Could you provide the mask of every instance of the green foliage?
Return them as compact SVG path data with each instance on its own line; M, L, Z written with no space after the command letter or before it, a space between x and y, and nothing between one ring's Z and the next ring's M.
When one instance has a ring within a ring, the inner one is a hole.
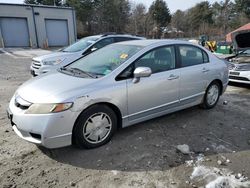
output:
M176 28L177 28L177 30L185 31L186 29L187 27L188 29L188 24L185 18L186 14L184 11L178 10L173 14L171 21L172 26Z
M171 18L170 12L168 7L165 1L161 0L155 0L152 4L149 9L149 12L155 22L156 22L157 26L163 27L167 25L170 22Z
M249 19L250 17L250 1L248 0L235 0L235 5L237 12L242 13L244 13Z
M97 4L96 11L96 15L98 15L100 23L102 28L103 28L107 31L118 32L122 32L128 22L128 20L130 9L130 5L128 1L126 0L99 0L99 3Z

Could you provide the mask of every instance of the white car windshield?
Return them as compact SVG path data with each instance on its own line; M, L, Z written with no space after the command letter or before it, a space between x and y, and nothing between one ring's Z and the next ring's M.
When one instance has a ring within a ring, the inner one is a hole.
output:
M63 48L63 52L77 52L85 49L92 44L96 42L95 41L99 39L101 37L92 36L90 37L86 37L71 45L64 49Z
M108 74L111 72L140 50L142 49L142 46L128 45L118 44L114 44L103 48L80 59L69 65L64 68L73 70L72 69L80 71L86 74L86 73L92 75L99 76L103 76Z
M240 52L239 56L240 55L245 55L250 56L250 49Z

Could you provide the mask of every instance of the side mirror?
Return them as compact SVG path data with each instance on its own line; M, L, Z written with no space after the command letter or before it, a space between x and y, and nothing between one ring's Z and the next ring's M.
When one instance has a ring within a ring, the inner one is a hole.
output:
M134 71L133 73L134 75L133 83L135 83L139 82L141 77L147 77L151 76L152 72L151 68L147 67L137 67Z

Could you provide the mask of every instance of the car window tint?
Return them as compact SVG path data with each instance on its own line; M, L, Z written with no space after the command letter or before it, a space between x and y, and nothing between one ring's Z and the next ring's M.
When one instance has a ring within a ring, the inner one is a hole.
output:
M181 59L182 67L183 67L191 66L201 64L205 61L203 61L203 57L202 50L196 47L185 45L187 46L179 46L179 48Z
M131 40L136 40L134 38L124 37L115 37L114 40L115 38L115 42L121 42Z
M114 39L110 37L111 38L107 38L100 40L102 41L97 42L95 45L94 44L92 48L100 49L101 48L107 45L114 43Z
M113 44L108 46L86 56L77 60L73 63L67 66L67 67L72 68L76 68L89 73L102 76L109 74L136 53L142 49L142 47L140 46L131 45L117 44Z
M147 67L151 68L152 72L152 73L156 73L165 71L170 70L175 68L175 50L173 46L167 46L169 47L164 47L158 48L149 52L135 62L135 68L140 67Z
M209 58L206 52L204 51L202 51L203 55L203 59L204 63L208 63L209 62Z

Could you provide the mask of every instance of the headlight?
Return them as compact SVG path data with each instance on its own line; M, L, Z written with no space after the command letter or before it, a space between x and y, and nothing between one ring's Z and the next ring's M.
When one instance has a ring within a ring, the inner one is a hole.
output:
M44 114L60 112L67 110L72 107L73 103L59 103L57 104L32 104L25 113L28 114Z
M62 63L62 61L65 59L56 59L58 60L44 61L43 60L43 64L46 65L56 65Z

